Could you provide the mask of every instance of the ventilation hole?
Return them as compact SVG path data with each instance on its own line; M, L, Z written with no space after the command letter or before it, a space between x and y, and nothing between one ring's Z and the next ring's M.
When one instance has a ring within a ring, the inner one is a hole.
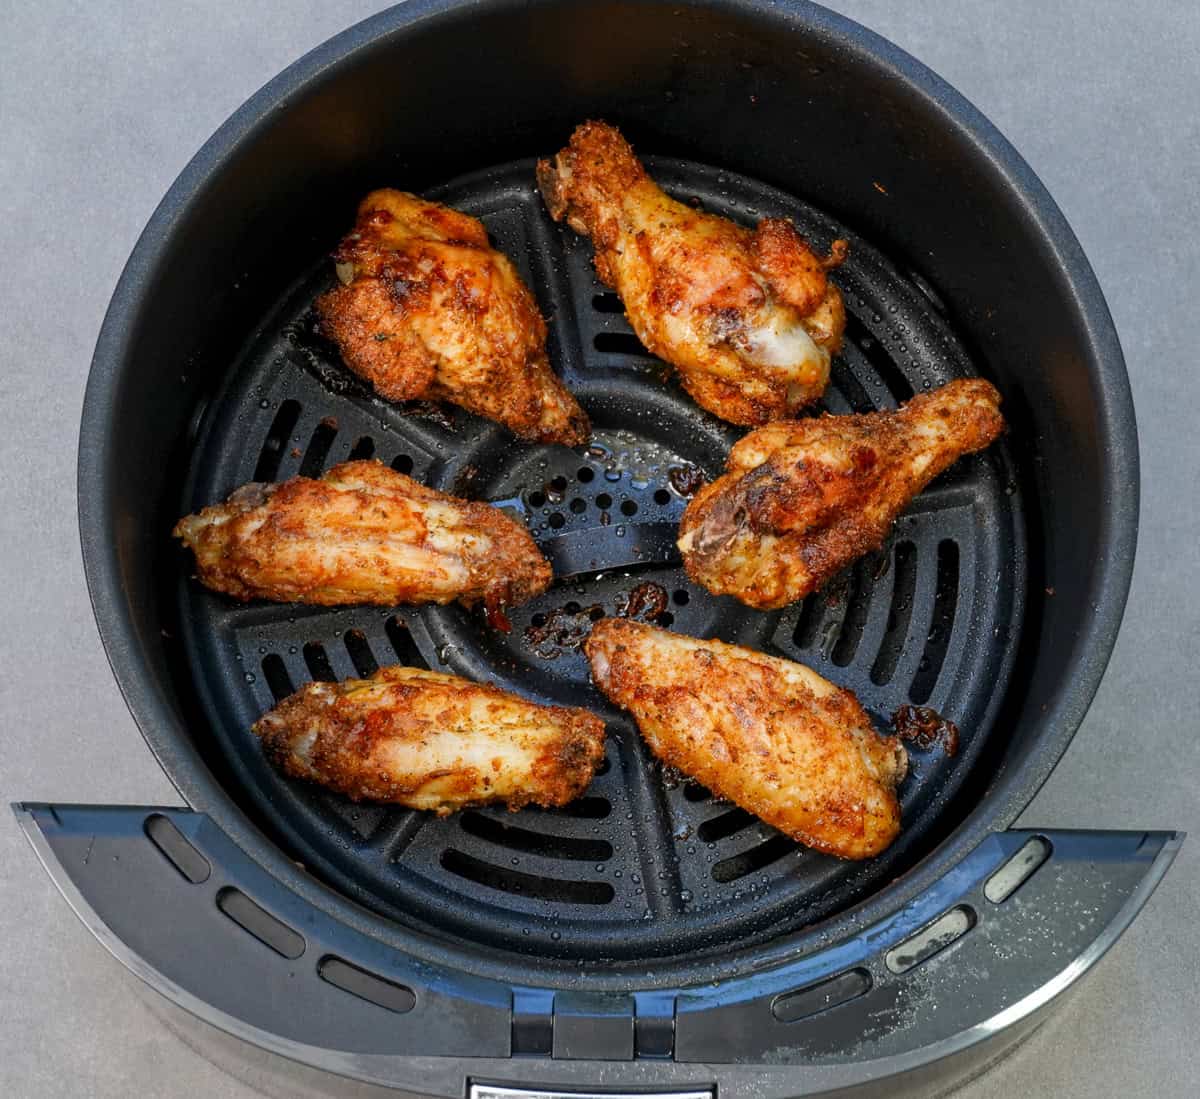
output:
M848 341L857 347L879 376L897 403L901 403L913 396L913 390L907 379L892 359L882 342L874 338L859 319L851 315L847 317L845 334Z
M888 969L897 974L905 973L938 954L967 933L976 923L975 911L964 904L950 910L885 954L884 960Z
M577 472L577 479L582 483L589 483L595 478L595 471L589 467L581 467Z
M560 529L565 525L566 519L560 512L555 512L550 515L548 522L551 528L556 529Z
M684 589L678 589L673 594L673 601L680 606L686 606L690 600L690 595L688 591Z
M958 594L959 550L956 542L944 540L939 543L937 554L937 579L931 623L924 650L909 693L910 700L919 705L928 700L941 672L953 626Z
M349 454L349 460L367 460L372 458L375 452L375 444L373 439L369 436L361 436L354 444Z
M716 817L705 821L698 827L697 834L699 839L706 843L713 842L726 838L738 832L755 822L756 818L751 814L740 808L735 808Z
M778 835L746 851L714 864L711 871L713 879L720 883L727 883L738 879L763 868L796 850L796 843L782 835Z
M560 475L553 478L550 482L550 487L560 494L564 492L567 488L569 483L566 477Z
M597 862L611 858L613 851L611 844L604 840L583 838L534 832L475 812L469 812L459 817L460 826L467 834L513 850L555 859Z
M795 645L801 649L811 649L817 641L825 609L823 596L819 593L814 593L806 598L802 603L793 638Z
M302 649L305 662L314 680L325 682L336 682L337 678L333 670L323 646L317 642L307 642Z
M530 620L532 625L536 628L544 626L547 620L547 616L543 613L539 612L532 615Z
M570 511L576 514L583 513L586 509L587 505L585 500L581 498L575 498L570 501L569 507Z
M778 996L772 1003L771 1011L775 1019L784 1023L795 1022L815 1015L855 999L869 991L873 984L867 969L856 968L798 990Z
M565 815L580 819L605 819L611 812L611 805L607 799L597 796L586 796L578 799L555 811ZM598 769L596 774L602 774L602 770Z
M217 895L216 902L219 909L230 919L258 940L285 958L297 959L305 952L305 941L301 935L266 911L238 889L226 886Z
M612 505L613 501L611 496L606 493L601 493L595 498L595 502L598 507L605 510L609 509Z
M300 476L309 477L318 477L323 471L327 457L337 434L336 421L330 418L322 419L314 430L299 469Z
M568 601L563 608L564 612L569 615L577 615L582 609L581 605L575 601Z
M597 622L606 617L606 612L602 606L595 606L588 612L588 616L591 621Z
M407 454L402 453L395 456L390 464L391 468L395 471L406 475L411 474L414 466L413 458Z
M143 827L148 838L159 851L184 878L193 884L201 884L209 878L211 871L210 865L203 855L187 840L170 819L160 813L147 816Z
M691 802L701 802L710 799L712 795L710 790L701 784L694 782L689 782L684 789L684 795L685 799Z
M873 579L879 563L873 554L858 562L854 569L846 612L839 635L832 651L832 660L835 665L843 667L849 665L857 652L869 615L873 590Z
M845 399L854 413L862 414L875 411L875 406L865 390L850 371L840 359L834 358L831 365L831 384Z
M539 508L545 505L546 501L546 497L544 493L540 491L534 491L527 497L529 505L535 508Z
M484 861L454 849L447 849L441 854L440 861L443 868L452 873L492 889L533 899L563 903L597 905L610 903L615 894L613 887L607 882L583 880L558 879L528 874Z
M256 465L253 480L257 482L270 482L276 479L284 452L299 419L302 406L295 400L289 399L283 401L273 420Z
M344 639L344 643L355 669L360 677L366 678L378 671L379 666L370 648L366 635L360 629L353 629L346 632Z
M617 354L642 358L652 357L651 354L634 334L622 332L600 332L593 338L593 345L598 352L609 354Z
M892 568L894 588L886 631L871 671L871 681L877 685L884 685L891 681L903 651L904 643L908 633L916 584L916 550L913 542L906 541L896 544Z
M598 293L593 296L592 303L593 307L597 312L611 314L623 314L625 310L620 298L614 293Z
M984 895L989 901L998 904L1006 900L1044 863L1051 853L1050 843L1041 837L1032 837L997 871L988 879L984 887Z
M277 654L272 653L264 657L261 663L263 675L274 698L278 702L294 693L295 689L285 664L281 657Z
M656 623L665 628L674 624L674 615L670 612L663 612L656 617Z
M636 501L631 500L626 500L621 503L620 508L621 513L628 517L635 515L638 509Z
M385 632L397 659L400 664L410 667L423 668L427 666L409 630L402 620L396 616L391 616L385 624Z
M653 496L654 501L661 506L665 506L670 502L671 496L668 490L660 488L656 490Z
M408 1012L416 1005L415 995L411 989L378 976L333 956L326 956L319 964L317 970L319 976L328 983L352 995L393 1012L401 1014Z

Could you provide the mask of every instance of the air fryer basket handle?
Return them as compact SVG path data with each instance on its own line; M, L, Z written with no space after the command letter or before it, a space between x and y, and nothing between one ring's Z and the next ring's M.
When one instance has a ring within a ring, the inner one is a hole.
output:
M604 1080L606 1092L636 1082L643 1091L654 1062L662 1068L662 1085L716 1083L729 1065L792 1065L816 1086L851 1086L903 1067L956 1053L1029 1016L1085 973L1130 923L1173 859L1183 836L1172 832L1011 831L990 836L936 885L887 920L825 949L713 987L632 993L603 1004L585 1004L583 994L524 989L440 968L399 952L294 894L250 859L204 815L186 809L16 805L19 821L53 880L89 929L129 969L163 995L214 1026L303 1063L356 1078L405 1085L406 1059L455 1058L459 1095L465 1078L501 1086L530 1079L515 1053L539 1056L547 1086L571 1064L577 1088Z

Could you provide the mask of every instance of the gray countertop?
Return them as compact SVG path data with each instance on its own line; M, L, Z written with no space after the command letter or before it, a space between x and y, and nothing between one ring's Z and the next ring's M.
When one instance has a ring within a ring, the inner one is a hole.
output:
M1200 191L1200 12L1191 0L1132 5L1123 0L914 2L838 0L831 5L888 36L943 75L988 115L1028 159L1063 208L1099 275L1124 343L1138 412L1143 468L1142 532L1129 610L1107 677L1070 751L1022 819L1030 826L1186 829L1193 835L1145 911L1084 986L1018 1053L961 1092L968 1099L1043 1093L1070 1097L1195 1095L1200 1089L1200 797L1200 681L1194 665L1200 646L1200 440L1191 423L1197 385ZM110 292L139 231L178 171L213 129L254 90L302 52L381 6L366 0L284 0L167 4L138 0L0 2L0 251L9 266L0 284L0 351L7 422L0 435L6 583L1 587L0 790L5 799L176 804L178 800L121 703L93 624L77 547L74 474L78 418L90 354ZM51 885L11 819L0 818L0 939L7 947L0 985L0 1096L127 1095L238 1097L255 1094L193 1053L146 1014Z

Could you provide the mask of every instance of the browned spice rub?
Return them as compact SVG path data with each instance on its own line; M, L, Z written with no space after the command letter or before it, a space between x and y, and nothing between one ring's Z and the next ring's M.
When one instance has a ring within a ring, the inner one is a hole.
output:
M317 783L353 799L382 801L445 814L473 805L504 803L513 811L529 804L560 807L582 794L604 755L605 729L602 720L582 709L539 706L499 689L451 675L396 665L382 669L368 679L310 683L266 713L253 728L271 762L285 774Z

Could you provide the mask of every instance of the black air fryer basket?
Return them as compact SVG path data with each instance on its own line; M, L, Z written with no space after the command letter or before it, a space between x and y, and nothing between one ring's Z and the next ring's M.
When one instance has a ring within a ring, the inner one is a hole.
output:
M114 671L146 739L187 805L175 808L20 805L17 813L56 884L106 947L154 991L153 1004L221 1061L314 1093L472 1095L651 1092L768 1096L927 1092L979 1070L1038 1024L1043 1006L1088 970L1133 918L1177 851L1177 834L1011 830L1064 750L1094 694L1117 632L1131 572L1137 521L1137 433L1120 348L1093 274L1060 213L1028 167L971 105L915 61L861 27L805 3L412 2L343 33L286 71L235 114L187 167L152 218L120 282L98 343L84 410L79 465L81 533L92 600ZM941 476L903 515L886 545L797 607L760 614L688 583L673 543L691 470L715 476L739 432L698 409L641 346L592 269L590 244L550 220L534 187L533 158L559 149L576 123L592 116L618 123L670 193L742 222L786 215L819 248L844 235L851 257L836 275L850 319L823 408L836 414L888 408L957 376L983 374L1003 391L1008 437ZM797 659L856 694L880 726L901 703L931 704L963 730L958 756L913 749L900 839L879 858L853 864L807 850L654 763L631 723L592 688L575 638L647 580L670 595L659 624ZM310 305L333 277L328 256L367 189L389 185L419 191L479 217L534 290L550 325L549 357L593 419L592 443L576 450L526 444L463 411L385 403L349 374L313 324ZM507 636L457 606L396 609L239 605L201 589L168 534L175 519L249 482L315 474L348 457L376 457L436 488L497 503L523 518L556 569L553 589L514 612ZM537 701L591 706L609 722L608 757L586 796L560 812L473 810L446 818L349 801L275 773L247 729L262 712L306 681L366 674L397 661L497 683Z

